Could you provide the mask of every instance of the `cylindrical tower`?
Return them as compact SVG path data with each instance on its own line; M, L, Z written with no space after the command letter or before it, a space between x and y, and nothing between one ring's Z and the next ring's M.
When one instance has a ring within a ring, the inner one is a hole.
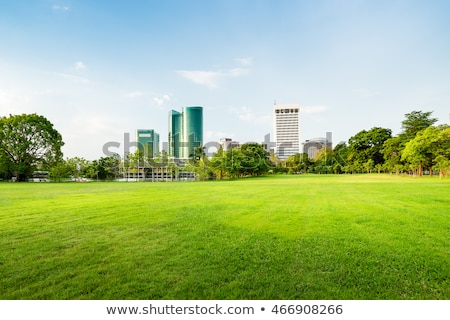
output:
M203 108L199 106L192 106L183 108L182 133L182 139L181 144L182 144L180 157L185 159L194 157L196 153L196 148L203 146Z

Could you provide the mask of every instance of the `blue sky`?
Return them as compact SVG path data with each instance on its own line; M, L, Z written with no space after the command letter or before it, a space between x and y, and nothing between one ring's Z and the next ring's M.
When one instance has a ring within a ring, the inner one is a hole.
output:
M135 129L154 129L161 134L161 141L167 141L167 117L169 110L192 105L204 106L204 142L230 137L241 142L262 141L267 133L272 133L272 103L298 103L301 107L302 140L324 136L327 131L332 131L334 142L345 141L361 130L378 126L391 129L398 134L405 113L415 110L433 111L440 123L448 123L450 110L450 1L359 1L229 0L221 1L129 0L125 1L49 0L0 0L0 116L34 112L46 116L63 136L66 145L63 150L66 157L80 156L92 160L103 156L102 147L106 142L117 141L123 145L124 133L134 134Z

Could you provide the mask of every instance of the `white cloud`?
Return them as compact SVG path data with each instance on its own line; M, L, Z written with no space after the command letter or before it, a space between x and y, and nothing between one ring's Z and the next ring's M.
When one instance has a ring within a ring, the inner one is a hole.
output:
M233 109L232 112L237 115L239 119L244 120L250 120L255 119L255 115L253 111L249 107L245 106L243 106L239 109Z
M56 4L52 6L53 11L58 12L66 12L70 10L70 7L69 6L65 6L57 5Z
M271 115L263 114L263 115L255 113L252 108L245 106L243 106L239 108L234 107L230 108L230 113L233 114L243 121L250 121L253 123L270 126L272 122L272 118Z
M305 106L300 108L300 112L306 114L322 113L328 110L328 107L326 106L320 105L318 106Z
M230 69L230 70L223 74L223 76L228 77L239 77L245 75L249 73L248 69L238 68L233 68L235 69Z
M165 102L170 101L170 96L166 94L161 97L154 97L153 100L158 106L162 106Z
M132 91L134 92L130 92L126 94L125 93L125 97L130 98L136 98L141 97L145 95L145 93L141 91Z
M96 83L84 77L83 77L75 75L63 73L53 73L56 75L66 80L70 81L74 83L82 84L86 84L91 85Z
M160 106L164 103L164 99L158 98L159 97L154 97L153 100L158 106Z
M181 70L176 72L178 73L178 74L187 79L197 84L204 85L208 87L209 88L217 88L220 76L221 76L219 72L209 71L195 71Z
M86 69L86 65L81 61L78 61L74 63L73 68L76 70L81 70Z
M161 106L166 102L170 101L171 99L170 95L166 94L165 94L161 96L159 95L152 98L150 100L157 104L155 105ZM130 92L123 95L123 97L131 99L135 99L148 96L150 94L142 91L132 91L134 92Z
M240 65L244 66L248 66L252 64L253 62L253 57L247 57L243 58L238 58L234 60L237 61Z
M212 71L190 70L178 70L177 73L183 77L197 84L203 85L211 89L218 88L221 80L225 78L238 77L248 74L248 69L238 68L234 68L229 70L221 71Z

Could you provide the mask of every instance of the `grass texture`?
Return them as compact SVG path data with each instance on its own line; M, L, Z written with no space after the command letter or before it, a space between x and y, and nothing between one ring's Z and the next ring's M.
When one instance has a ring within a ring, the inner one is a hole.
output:
M227 181L164 183L0 183L0 299L7 299L308 299L450 299L450 179L418 178L383 175L306 175L302 176L276 176Z

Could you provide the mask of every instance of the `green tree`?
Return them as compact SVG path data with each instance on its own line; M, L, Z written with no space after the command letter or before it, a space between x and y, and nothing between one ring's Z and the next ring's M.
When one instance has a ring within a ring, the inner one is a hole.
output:
M65 178L69 178L72 174L73 176L74 169L72 165L66 161L61 161L51 167L50 172L50 177L52 180L60 182L61 180Z
M13 175L13 166L11 161L7 154L5 153L0 149L0 180L5 179L11 179Z
M65 160L66 164L70 167L71 173L74 178L79 178L86 177L86 171L90 164L91 163L87 160L83 158L79 157L72 157L74 158L69 158Z
M61 148L64 144L60 133L54 128L52 123L43 116L35 114L24 114L20 115L12 115L0 118L0 154L9 162L8 166L12 172L16 175L18 181L24 181L31 176L38 166L48 167L62 160L62 153Z
M204 155L199 157L195 162L189 162L186 166L186 171L192 172L195 173L196 179L201 180L206 180L212 175L212 171L209 162L208 158Z
M366 169L366 172L370 174L372 171L374 167L374 161L372 159L368 159L366 163L364 163L364 166L363 164L365 171ZM379 165L381 164L376 164Z
M317 154L314 159L314 164L315 172L327 174L328 173L332 173L333 169L333 165L335 162L333 150L330 149L332 148L322 148Z
M406 143L405 147L402 153L402 159L408 162L412 167L417 175L421 176L424 169L428 169L432 173L433 166L435 163L435 159L439 156L449 159L450 157L450 126L442 126L436 127L430 126L423 130L418 132L413 139Z
M303 153L298 153L293 155L292 155L288 158L286 162L287 166L289 169L288 173L296 173L301 172L305 173L307 170L309 166L313 165L314 162L309 159L307 154Z
M438 170L439 170L439 177L441 178L448 175L450 171L450 159L442 155L438 155L434 160L435 164L433 168L433 169Z
M357 162L360 164L367 163L367 161L371 159L373 161L374 165L379 164L383 164L384 160L382 152L384 142L391 138L392 130L378 127L374 127L368 131L364 130L361 131L354 136L349 139L348 155L348 159L351 164Z
M213 154L213 155L210 161L209 166L211 171L215 174L216 178L220 180L227 175L226 164L226 153L222 146Z
M225 160L224 163L224 167L226 171L228 176L232 178L237 178L243 175L244 173L244 169L242 166L243 159L244 157L240 149L234 148L232 148L226 152Z
M135 177L140 177L140 174L143 170L143 152L138 149L133 153L128 156L129 164L130 169L131 167L131 172L134 173Z
M267 173L271 166L269 163L269 153L265 150L261 144L255 143L247 143L240 146L240 150L242 155L241 164L243 170L243 174L248 175L254 175L258 176Z
M108 157L103 157L97 160L92 161L86 170L86 174L88 178L99 180L113 180L119 176L119 168L120 160L112 155Z
M341 168L343 168L348 165L348 154L349 150L347 144L345 143L340 143L336 145L333 151L335 162L340 165L338 166Z
M397 136L389 139L384 142L382 150L383 157L385 161L385 167L390 173L395 172L397 175L400 174L400 169L404 166L404 162L401 157L401 153L404 148L404 142L401 137Z
M383 169L383 165L379 164L377 164L377 166L376 164L374 168L378 173L379 175Z
M404 115L406 119L402 121L402 131L401 135L402 139L408 141L414 138L417 133L433 125L439 119L435 118L430 118L433 112L413 111Z

